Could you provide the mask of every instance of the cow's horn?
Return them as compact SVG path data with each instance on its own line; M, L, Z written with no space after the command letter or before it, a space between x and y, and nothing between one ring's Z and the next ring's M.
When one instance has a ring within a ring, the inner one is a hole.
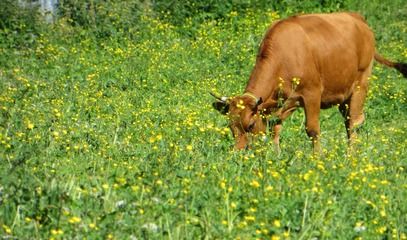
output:
M212 92L209 92L210 94L211 95L219 101L225 103L228 99L228 97L222 96L223 97L218 96Z

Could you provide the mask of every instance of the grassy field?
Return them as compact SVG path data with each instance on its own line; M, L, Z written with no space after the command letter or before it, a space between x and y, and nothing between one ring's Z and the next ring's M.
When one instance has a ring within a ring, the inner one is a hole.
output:
M302 110L297 111L285 122L281 145L282 151L278 157L269 141L255 142L249 151L232 151L233 140L227 125L227 119L211 107L210 91L226 95L241 94L254 63L258 45L269 23L293 13L283 12L230 11L225 18L204 21L198 25L190 18L180 27L147 13L140 18L139 26L131 36L101 40L62 19L37 38L35 44L22 48L0 47L0 236L5 239L307 239L407 239L407 80L393 70L375 65L365 109L367 120L360 133L360 141L353 156L347 156L346 134L338 108L324 110L320 116L324 157L320 159L312 157L311 145L304 132L304 115ZM373 1L366 6L354 4L354 9L364 13L376 34L378 52L391 59L407 62L407 9L405 1ZM194 36L188 36L184 30L192 30Z

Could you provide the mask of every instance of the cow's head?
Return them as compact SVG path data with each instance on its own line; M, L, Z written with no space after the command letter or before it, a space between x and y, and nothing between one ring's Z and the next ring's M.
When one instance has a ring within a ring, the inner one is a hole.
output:
M242 94L244 95L233 97L219 97L213 94L217 101L213 103L214 108L224 114L228 115L230 121L229 126L235 139L235 149L243 149L248 146L249 136L252 134L258 134L266 131L266 126L265 121L261 116L259 107L262 102L262 98L257 98L253 95L248 93Z

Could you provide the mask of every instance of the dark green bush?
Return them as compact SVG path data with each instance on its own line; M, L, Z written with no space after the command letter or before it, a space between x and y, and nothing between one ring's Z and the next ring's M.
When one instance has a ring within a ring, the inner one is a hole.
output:
M391 16L395 15L400 19L406 18L407 5L401 0L388 1L387 5L378 0L372 0L369 5L349 0L265 0L261 1L249 0L124 0L120 1L108 0L59 0L58 7L58 17L73 27L77 33L92 35L97 39L115 38L120 40L124 37L136 38L144 28L141 16L145 15L155 17L176 27L177 31L184 35L194 37L195 31L203 22L211 20L223 21L231 17L231 12L235 12L232 17L244 17L248 11L260 15L268 11L277 11L281 17L302 13L321 12L330 12L347 10L360 12L367 17L369 23L377 25L378 39L389 39L384 33L388 27L394 28L392 32L400 33L398 37L403 35L398 26L393 25ZM27 7L31 4L20 4L15 0L1 0L0 5L0 43L6 43L11 46L29 45L33 43L44 25L39 13L35 7ZM378 14L374 9L379 9L387 14ZM394 6L399 6L397 12L391 11L398 8ZM46 31L50 33L55 31ZM29 3L29 0L24 0Z
M81 27L93 33L98 37L103 38L136 31L139 21L140 14L143 10L144 5L137 0L118 1L94 0L89 1L81 0L60 0L59 5L59 16L67 19L72 25Z
M160 18L178 27L184 25L186 20L189 20L196 24L200 24L204 21L213 19L220 20L226 19L232 11L243 14L247 11L254 11L260 14L265 11L273 10L288 14L292 14L300 12L310 12L333 11L343 8L346 4L346 0L333 0L311 1L289 0L276 1L270 0L261 1L245 0L174 0L162 0L158 1L150 0L131 0L123 1L101 0L60 0L59 5L59 15L68 19L73 26L80 26L95 33L97 37L103 37L114 36L120 33L135 32L140 26L140 16L144 14L152 15Z
M283 0L279 1L271 0L258 1L250 0L228 0L224 1L220 0L200 0L196 1L190 0L185 1L183 0L166 0L162 1L156 1L153 5L155 11L161 15L164 13L175 25L181 25L186 18L205 19L224 19L232 11L243 12L250 10L260 13L266 11L271 10L288 13L289 12L295 13L304 12L336 11L345 7L347 0L322 0L318 1L312 0L305 1L299 0Z
M12 47L14 46L29 45L34 41L36 36L39 32L41 24L40 14L39 13L37 7L33 6L28 3L24 4L24 2L19 3L15 0L2 0L0 3L0 44L4 44L8 45Z

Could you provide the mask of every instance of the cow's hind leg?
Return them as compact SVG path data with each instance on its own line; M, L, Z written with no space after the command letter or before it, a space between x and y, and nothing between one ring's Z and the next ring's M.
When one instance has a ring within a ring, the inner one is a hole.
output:
M344 119L345 127L347 134L347 138L350 139L351 135L350 124L349 107L349 102L350 102L349 100L339 105L339 110L341 113Z
M368 79L371 73L371 64L365 71L361 72L358 80L354 90L349 100L344 103L340 106L340 110L345 119L345 124L347 131L349 143L351 146L356 141L357 137L356 129L364 122L365 118L363 111L363 108L367 93L368 89Z

